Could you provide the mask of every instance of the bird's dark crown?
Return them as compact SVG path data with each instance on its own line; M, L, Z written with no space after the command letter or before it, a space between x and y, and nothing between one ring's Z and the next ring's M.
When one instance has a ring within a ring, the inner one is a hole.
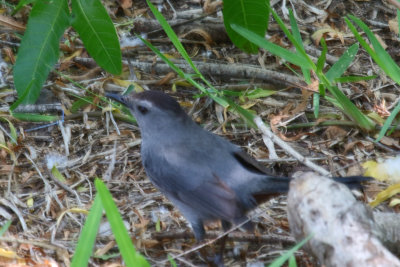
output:
M155 106L162 110L171 111L178 114L180 113L184 113L183 109L181 107L177 101L169 95L159 91L155 91L149 90L151 91L146 91L139 93L137 93L133 95L136 100L141 101L141 100L150 102Z

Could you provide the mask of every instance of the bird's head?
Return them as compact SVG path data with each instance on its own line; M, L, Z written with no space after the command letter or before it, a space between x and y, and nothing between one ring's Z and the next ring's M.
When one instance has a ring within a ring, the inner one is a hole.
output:
M189 118L176 100L170 96L160 91L146 91L138 93L132 93L128 95L122 95L110 93L106 94L106 96L126 106L135 117L142 132L142 136L143 138L143 133L154 134L154 131L163 131L165 128L178 127Z

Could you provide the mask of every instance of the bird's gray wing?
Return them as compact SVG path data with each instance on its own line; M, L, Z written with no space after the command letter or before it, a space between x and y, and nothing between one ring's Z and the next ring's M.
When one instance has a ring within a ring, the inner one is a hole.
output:
M221 179L212 170L209 165L210 161L215 160L204 149L192 147L190 150L183 146L172 146L165 149L160 149L157 154L155 151L144 156L144 165L147 173L151 180L162 192L178 201L196 210L202 217L217 218L221 218L230 221L236 218L243 216L243 211L235 192Z
M258 162L253 158L243 151L238 148L233 151L232 152L233 157L234 156L238 163L242 165L243 167L252 172L262 175L269 175L269 170L264 166Z

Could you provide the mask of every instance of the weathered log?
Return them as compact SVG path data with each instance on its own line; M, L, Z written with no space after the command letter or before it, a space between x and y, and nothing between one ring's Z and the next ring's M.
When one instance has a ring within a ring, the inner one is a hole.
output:
M298 242L313 233L313 237L304 247L307 251L316 256L323 265L328 266L400 266L400 260L393 255L383 244L395 244L399 239L399 217L393 214L379 213L374 214L370 208L356 199L347 187L330 179L309 172L302 174L291 182L288 198L288 219L292 233ZM391 220L385 220L388 216Z

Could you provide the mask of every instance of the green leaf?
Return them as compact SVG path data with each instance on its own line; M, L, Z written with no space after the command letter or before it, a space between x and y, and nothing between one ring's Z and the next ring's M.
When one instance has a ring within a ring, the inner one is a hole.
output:
M166 20L158 10L154 6L149 0L146 0L147 3L152 12L161 25L167 35L178 51L181 55L188 63L195 72L196 74L201 75L200 71L197 68L194 64L181 43L173 30ZM144 40L141 37L142 41Z
M10 133L7 135L10 137L11 141L11 143L16 144L17 144L17 141L18 137L16 129L12 123L11 121L6 118L2 117L0 117L0 121L6 121L8 124L10 129Z
M97 233L99 228L103 210L101 201L100 196L96 195L95 199L93 203L84 225L73 256L71 264L71 267L75 267L88 266L88 262L93 250Z
M289 15L292 32L294 38L299 45L299 48L301 48L303 53L304 52L305 52L302 39L301 36L300 31L297 24L296 20L291 9L289 11ZM305 68L302 66L300 66L303 74L304 79L307 84L311 84L311 74L309 69Z
M12 113L12 116L17 119L22 121L39 122L53 122L59 120L59 116L49 115L34 114L28 113Z
M378 75L373 75L371 76L345 76L337 78L334 79L335 82L345 83L350 82L355 82L367 80L371 80L376 78L377 76Z
M325 74L328 80L331 82L340 77L346 70L349 66L353 60L358 51L359 47L359 45L357 44L353 44L352 46L347 49L339 59Z
M102 68L113 74L120 74L122 70L122 59L119 41L113 24L105 9L99 0L72 0L72 12L75 17L72 23L73 28L78 32L88 52Z
M1 227L0 232L0 237L6 232L11 224L12 220L9 220Z
M267 266L270 267L279 267L283 265L293 254L297 251L307 242L312 238L313 234L311 234L303 240L297 244L291 249L286 252L281 256L269 265Z
M325 63L326 60L327 46L325 41L324 38L321 38L321 44L323 48L323 49L320 56L319 57L317 63L317 72L319 73L323 73L323 70Z
M31 3L33 3L39 0L20 0L17 5L12 12L12 16L16 14L21 8Z
M313 100L314 114L315 118L318 118L319 116L320 100L320 94L316 93L314 93L313 96Z
M274 18L282 30L290 41L295 47L298 53L303 59L307 61L307 63L305 67L308 68L312 69L316 72L316 67L314 63L311 59L306 53L303 47L303 46L302 42L298 42L293 34L291 34L289 30L281 19L274 10L270 10Z
M239 25L261 37L264 37L266 31L268 26L269 14L269 1L265 0L224 0L223 4L223 18L226 31L231 40L237 47L246 52L254 54L258 52L258 46L250 41L252 40L243 37L231 28L231 24Z
M298 66L302 66L307 69L312 69L312 67L306 59L301 55L297 53L294 53L275 44L266 40L262 37L258 36L257 34L250 31L238 25L234 24L230 26L237 32L241 35L260 47L267 50L273 54L282 58L289 62Z
M373 47L373 49L367 44L355 28L347 18L345 18L346 22L356 38L366 50L377 64L381 67L384 72L397 83L400 84L400 67L396 63L385 50L379 42L371 30L367 26L367 25L358 18L354 16L350 15L348 17L352 19L367 35Z
M57 62L59 55L59 39L69 24L68 0L59 0L57 1L37 1L34 5L30 14L26 31L22 40L21 45L18 51L17 60L15 64L13 72L14 76L14 83L19 97L22 97L28 89L26 97L22 103L27 104L33 104L39 96L41 88L54 64Z
M121 216L118 211L116 204L114 202L110 193L104 184L100 179L96 178L95 183L96 188L101 198L102 204L106 213L107 218L109 222L120 251L126 265L130 267L145 266L150 266L150 265L143 256L136 252L129 235L123 223Z
M341 107L349 117L353 119L359 126L360 127L368 131L374 129L375 125L372 121L359 110L357 108L344 94L343 92L339 90L336 86L332 86L328 85L327 88L331 94L335 97L335 102L337 101ZM328 99L329 101L329 98L325 98Z
M56 166L57 165L53 165L53 168L52 166L51 172L55 178L59 180L60 182L65 183L67 182L66 178L60 173Z
M400 102L399 102L391 113L391 114L386 120L381 130L380 131L378 136L376 140L375 141L377 142L381 140L381 139L384 135L391 125L391 124L394 119L398 114L400 111Z
M250 99L254 99L266 97L270 96L276 93L278 91L274 90L270 90L258 88L259 89L255 89L247 92L243 95Z
M93 103L94 97L92 96L88 96L86 97L82 97L75 101L72 105L70 109L71 113L73 113L77 112L80 108L88 105Z

